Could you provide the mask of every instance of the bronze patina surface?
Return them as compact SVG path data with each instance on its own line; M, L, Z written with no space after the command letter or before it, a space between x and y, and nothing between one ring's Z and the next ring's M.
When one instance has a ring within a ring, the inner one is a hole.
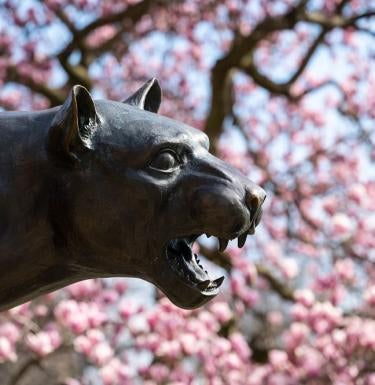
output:
M223 250L228 240L238 238L239 247L245 242L247 234L253 234L261 216L261 208L266 192L234 168L209 153L209 139L204 133L180 122L156 114L161 101L161 91L157 79L152 79L123 103L104 100L94 100L83 86L75 86L63 106L38 112L5 112L0 115L0 310L5 310L38 296L80 280L97 277L126 276L142 278L155 284L177 305L184 308L198 307L216 295L223 278L212 280L192 252L191 247L196 238L204 233L218 237Z

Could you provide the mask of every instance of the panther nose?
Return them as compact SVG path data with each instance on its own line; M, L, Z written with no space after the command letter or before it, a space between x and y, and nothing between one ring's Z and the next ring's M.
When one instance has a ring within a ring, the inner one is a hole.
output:
M261 207L263 203L266 198L266 193L261 187L257 186L252 186L248 188L247 187L245 201L246 199L246 204L250 212L250 226L249 233L252 234L255 232L255 227L259 224L261 217L262 213L262 209Z

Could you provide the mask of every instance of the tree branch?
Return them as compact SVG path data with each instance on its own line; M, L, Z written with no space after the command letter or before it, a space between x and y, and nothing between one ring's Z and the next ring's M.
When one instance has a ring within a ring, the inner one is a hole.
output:
M68 29L73 35L77 33L77 29L76 29L74 24L73 23L66 14L61 8L57 8L59 9L54 9L54 11L56 15L60 20Z
M102 27L109 24L114 24L122 22L126 20L130 20L132 25L138 21L148 11L152 4L152 0L145 0L134 5L129 6L122 11L117 13L111 14L107 16L101 17L95 20L82 29L77 31L73 34L73 38L71 42L60 52L59 57L60 61L65 61L75 49L79 48L83 49L83 42L86 37L97 28Z
M295 300L294 296L294 292L292 288L275 276L272 273L265 265L257 263L256 265L257 273L261 276L268 281L268 282L273 290L280 295L280 297L284 299L284 300L293 301Z
M62 104L64 102L65 96L62 90L57 89L53 89L49 87L42 83L36 82L30 77L25 76L19 73L16 66L11 66L7 68L7 76L8 81L13 82L26 86L31 90L44 96L48 99L53 106Z
M84 85L87 89L92 89L92 82L88 73L88 66L94 58L93 54L89 55L90 49L86 44L85 40L91 32L105 25L123 23L128 20L129 22L128 29L144 16L152 5L152 0L145 0L134 5L128 6L123 11L98 18L80 30L76 30L69 22L63 13L59 12L58 16L70 30L73 36L71 42L59 53L58 58L61 65L69 76L69 82L72 84L78 83ZM77 48L81 54L81 61L80 65L72 65L69 61L70 56ZM111 48L111 45L106 42L95 48L95 52L100 52L102 53ZM124 28L120 28L118 32L109 42L112 44L122 36Z
M320 12L312 12L306 13L301 17L301 21L309 22L310 23L317 24L325 28L331 29L336 28L356 27L357 26L356 22L364 18L369 18L375 16L375 10L370 11L365 13L350 17L345 17L339 14L333 15L326 15Z
M296 96L290 93L291 87L303 73L317 49L324 40L326 34L334 28L339 27L343 28L350 27L362 28L356 24L357 20L374 16L375 11L371 10L362 14L349 17L345 17L340 14L349 0L344 0L336 7L336 14L330 16L317 12L306 12L307 1L301 1L285 15L269 16L257 24L251 33L246 36L236 36L228 53L222 58L217 61L211 72L211 103L209 113L206 122L205 130L211 140L213 152L217 147L217 142L222 130L227 111L231 111L232 107L225 105L225 97L227 78L232 68L239 68L247 74L259 85L273 94L284 96L295 102L313 90L309 89ZM276 83L259 71L254 62L254 54L259 43L272 33L275 32L294 28L297 23L302 21L320 25L322 29L307 51L299 67L286 83Z
M122 11L121 12L107 15L108 16L101 17L87 25L86 27L81 30L81 34L85 36L94 30L105 25L120 22L126 19L132 20L132 22L138 21L146 12L152 4L152 0L144 0L140 2L133 5L129 6Z
M246 57L242 60L241 65L242 70L250 76L256 83L269 91L274 94L278 95L282 95L286 97L292 101L296 101L306 94L304 92L297 97L293 96L290 92L291 87L298 79L300 77L310 61L313 55L319 46L324 40L325 35L329 32L329 29L323 28L322 30L313 42L307 51L300 65L293 75L291 76L289 80L283 83L278 83L274 82L266 76L260 73L257 68L254 62L253 57L254 52L252 52L251 57Z
M314 53L315 53L320 44L324 41L325 36L329 30L330 29L324 28L319 34L313 42L307 51L305 56L296 72L295 72L287 82L286 84L287 86L291 86L300 76L303 72L307 66Z
M32 357L28 359L25 362L19 369L11 378L8 385L17 385L19 382L24 376L28 371L30 368L36 365L39 365L39 361L36 357Z
M227 76L232 68L238 68L243 57L253 51L261 40L271 33L281 30L293 28L297 21L295 14L296 10L295 8L289 13L284 15L272 17L267 17L262 21L253 29L252 33L245 37L237 35L234 39L231 47L227 55L217 61L212 70L211 77L212 90L211 95L211 104L205 127L205 131L211 140L212 146L212 150L215 152L225 116L225 111L228 111L228 107L225 104L225 88L227 84Z

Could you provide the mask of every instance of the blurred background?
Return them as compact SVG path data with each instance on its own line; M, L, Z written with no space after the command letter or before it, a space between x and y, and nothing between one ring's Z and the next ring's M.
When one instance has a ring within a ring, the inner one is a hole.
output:
M151 77L158 77L164 92L161 113L204 130L211 137L211 151L240 169L268 192L262 223L241 251L234 243L222 254L213 239L200 238L198 251L208 268L227 277L221 294L205 307L194 311L179 310L151 285L132 278L84 281L0 314L0 385L128 385L132 384L159 385L300 385L375 385L375 2L368 0L221 0L152 0L0 0L0 105L2 110L38 110L61 104L74 83L86 86L96 98L124 99Z

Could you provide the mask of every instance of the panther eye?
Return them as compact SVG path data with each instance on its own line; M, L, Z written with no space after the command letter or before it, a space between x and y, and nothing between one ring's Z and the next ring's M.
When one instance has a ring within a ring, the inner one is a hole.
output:
M160 171L167 172L171 171L176 168L179 164L176 154L172 151L163 151L158 154L152 161L149 166L151 168Z

